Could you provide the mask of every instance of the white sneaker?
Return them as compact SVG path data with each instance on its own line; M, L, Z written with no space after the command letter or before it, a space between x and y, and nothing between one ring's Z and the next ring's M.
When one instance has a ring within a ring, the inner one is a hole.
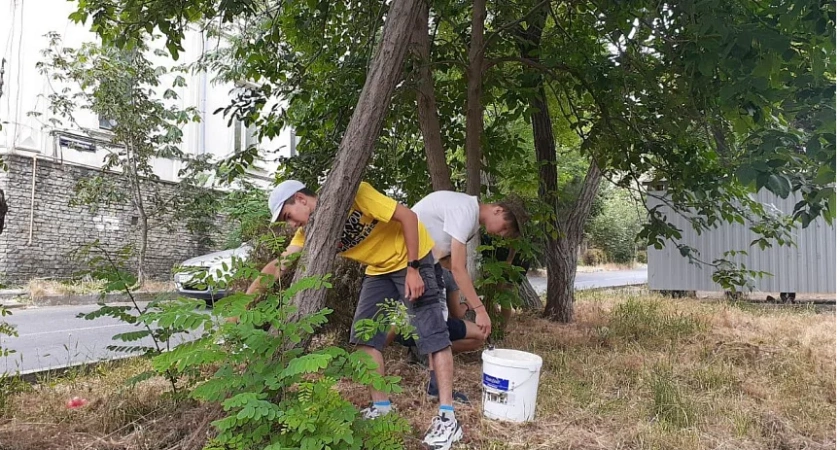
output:
M433 418L432 424L423 441L431 450L449 450L453 444L461 439L463 434L462 429L456 419L449 419L440 415Z

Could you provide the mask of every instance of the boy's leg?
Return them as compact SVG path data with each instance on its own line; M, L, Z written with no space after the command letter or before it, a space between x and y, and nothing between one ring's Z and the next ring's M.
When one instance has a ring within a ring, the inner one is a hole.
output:
M425 284L425 292L421 297L413 302L405 301L412 319L412 323L419 338L416 341L419 353L430 355L430 365L434 368L436 377L441 394L441 404L451 408L452 402L452 390L453 366L448 329L441 310L440 285L439 272L436 273L432 256L430 254L421 259L420 274ZM404 291L404 284L405 270L389 275L400 292Z
M399 298L400 294L390 279L386 276L366 276L363 281L362 287L351 330L350 342L359 345L359 349L370 356L377 365L377 371L380 375L384 375L384 360L382 354L382 350L386 344L387 336L386 332L378 332L369 340L365 341L356 336L356 322L365 319L373 319L379 311L381 304L387 299L394 299ZM378 391L370 387L371 397L374 404L388 401L388 396L384 392Z
M392 343L393 343L396 338L396 333L394 327L391 327L388 332L387 334L385 343L385 347L387 347Z
M470 351L480 348L484 343L484 336L480 329L473 323L450 317L447 321L447 326L452 347L453 354L463 351ZM432 366L430 366L431 370L429 383L427 386L427 394L432 397L439 397L439 387L437 382L437 378ZM469 399L466 394L453 390L453 401L460 403L469 403Z
M373 347L365 345L359 345L359 349L370 356L377 365L377 373L381 376L385 376L384 365L384 359L381 351ZM372 386L370 390L372 402L376 405L376 403L389 401L388 395L381 391L375 390Z
M448 320L448 327L450 331L450 338L452 342L452 350L453 354L477 350L483 346L485 342L484 335L478 326L473 322L455 319ZM460 323L453 323L456 321Z

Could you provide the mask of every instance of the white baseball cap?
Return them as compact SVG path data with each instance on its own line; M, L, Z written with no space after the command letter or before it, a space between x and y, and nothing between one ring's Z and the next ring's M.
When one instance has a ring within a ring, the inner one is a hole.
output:
M277 220L286 201L293 197L295 193L306 187L304 184L296 180L288 180L282 182L273 189L270 195L268 202L271 213L271 222L273 223Z

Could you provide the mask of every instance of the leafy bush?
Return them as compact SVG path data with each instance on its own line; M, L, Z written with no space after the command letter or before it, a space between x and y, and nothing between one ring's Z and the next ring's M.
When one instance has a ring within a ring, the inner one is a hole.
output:
M270 293L253 305L254 296L238 293L222 299L210 315L197 311L163 311L152 318L165 324L180 323L192 330L216 328L215 332L206 332L197 340L183 344L153 358L153 366L158 372L184 374L190 382L190 396L199 400L221 404L227 416L213 423L219 432L213 444L225 449L286 448L398 449L403 447L403 437L410 429L408 423L396 414L390 414L373 421L363 421L354 405L342 397L336 386L339 380L346 379L389 393L400 392L399 377L378 375L372 358L360 351L350 353L343 348L332 346L306 351L298 345L309 340L318 327L326 323L331 310L325 309L295 321L290 319L297 309L289 301L302 289L329 287L328 279L308 278L278 293ZM395 323L402 334L411 334L407 313L403 304L394 302L384 309L375 321L367 321L358 327L362 333L373 333ZM253 279L260 275L255 268L243 268L238 274Z
M604 194L605 198L602 210L587 224L586 231L587 239L592 246L601 249L605 252L609 262L628 263L632 261L636 255L636 238L642 227L643 209L628 191L615 188L611 188Z
M599 249L595 248L590 248L585 251L583 255L582 260L583 264L589 266L595 266L601 264L607 263L607 257L605 252Z
M648 262L648 258L647 251L645 250L640 250L636 252L636 262L640 263L641 264L647 264Z
M137 330L113 336L126 344L108 347L113 350L139 353L151 358L153 370L131 378L130 384L158 374L166 376L175 389L195 399L220 405L227 415L213 423L219 433L208 446L225 449L286 448L398 449L403 447L403 438L411 427L395 413L372 421L363 420L354 405L342 397L337 387L339 380L346 379L389 393L400 392L398 377L382 377L375 370L376 364L368 355L334 346L313 349L308 345L317 328L325 324L330 308L296 320L291 319L297 309L289 302L302 289L331 287L329 277L305 279L283 290L271 290L260 298L242 293L234 294L219 301L208 315L204 301L184 298L154 301L144 307L136 302L131 306L102 305L97 311L81 316L90 319L107 316L138 326ZM129 247L116 256L95 243L80 252L91 276L103 280L104 292L121 291L132 297L138 280L123 267L132 253ZM362 321L357 328L360 335L367 336L395 324L400 335L412 336L407 310L401 302L389 302L374 320ZM264 275L254 265L238 264L226 275L220 274L217 278L196 274L209 284L216 283L227 286L238 283L245 284ZM196 338L174 346L174 336ZM285 236L266 237L282 247ZM150 337L153 345L136 345L136 341Z
M0 335L3 335L13 337L17 337L17 333L14 326L2 320L2 318L12 314L10 311L1 304L0 305ZM5 357L15 352L15 351L0 347L0 357Z
M475 283L476 293L481 297L492 323L502 323L502 317L497 311L496 305L509 305L513 308L522 307L522 303L517 286L525 276L525 268L497 260L495 249L503 248L514 249L518 255L529 255L525 258L532 258L533 252L531 244L523 239L512 240L491 236L487 245L479 245L477 251L482 254L479 276ZM504 338L504 329L499 326L493 326L490 337L496 340Z
M245 242L261 237L266 233L270 219L270 214L267 204L267 192L253 186L247 186L243 189L233 191L222 197L220 212L233 223L226 236L226 247L234 248Z

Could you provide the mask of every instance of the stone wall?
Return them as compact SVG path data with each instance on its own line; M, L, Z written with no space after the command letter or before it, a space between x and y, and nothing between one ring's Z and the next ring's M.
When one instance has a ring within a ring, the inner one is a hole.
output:
M3 155L3 159L8 165L8 169L0 172L0 189L4 190L9 209L5 221L5 228L0 235L0 279L6 284L20 284L37 277L70 278L83 269L71 257L72 252L82 246L97 240L109 248L118 249L137 241L137 213L127 204L102 207L93 214L86 207L70 206L77 180L101 174L98 170L38 158L36 162L34 201L30 240L30 214L32 210L32 179L33 157L17 155ZM193 236L178 217L166 218L167 227L157 226L149 232L146 272L153 279L170 279L172 266L186 259L213 251L212 247L224 244L222 233L218 231L211 236ZM157 182L157 187L170 194L176 186Z

